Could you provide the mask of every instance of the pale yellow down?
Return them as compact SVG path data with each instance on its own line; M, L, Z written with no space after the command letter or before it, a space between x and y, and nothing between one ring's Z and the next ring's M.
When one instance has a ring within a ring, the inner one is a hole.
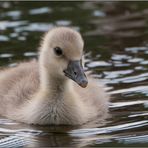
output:
M81 35L77 32L69 28L63 27L58 27L53 29L46 33L42 40L40 48L39 59L38 61L34 60L28 62L20 63L17 67L1 70L0 75L0 114L10 119L16 120L22 122L30 124L55 124L57 125L62 124L75 125L79 125L98 118L101 120L106 115L108 111L108 96L106 93L102 84L99 84L99 80L96 80L87 75L88 81L88 85L86 88L82 88L77 84L73 81L64 75L63 71L67 66L69 60L81 60L83 53L83 41ZM53 48L58 46L63 50L64 56L62 57L57 57L54 52Z

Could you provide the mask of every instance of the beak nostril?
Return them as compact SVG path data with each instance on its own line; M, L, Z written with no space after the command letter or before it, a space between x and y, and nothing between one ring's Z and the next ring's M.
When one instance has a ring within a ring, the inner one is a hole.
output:
M75 71L74 73L75 77L77 74Z

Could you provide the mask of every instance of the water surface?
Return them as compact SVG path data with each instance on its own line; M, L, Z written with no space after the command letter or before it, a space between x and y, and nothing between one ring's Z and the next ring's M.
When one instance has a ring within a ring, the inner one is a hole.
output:
M63 146L78 146L76 147L88 146L148 146L148 26L148 2L60 2L14 2L0 2L0 67L10 67L15 66L21 61L37 57L37 49L39 45L39 41L44 32L53 27L62 25L72 27L81 32L85 41L86 70L93 70L95 78L96 77L103 80L110 90L109 91L111 95L110 111L111 117L107 120L105 125L87 125L79 127L77 126L34 126L18 123L2 117L0 119L0 147L19 147L23 146L28 147Z

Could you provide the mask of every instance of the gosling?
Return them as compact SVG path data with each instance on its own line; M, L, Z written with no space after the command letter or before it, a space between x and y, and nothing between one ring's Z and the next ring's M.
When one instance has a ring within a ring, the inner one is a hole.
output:
M47 124L62 125L80 125L97 118L101 120L108 111L108 96L103 85L96 82L98 81L89 75L84 73L83 66L83 51L84 43L82 38L80 34L76 31L72 29L65 27L57 27L48 31L43 38L39 50L39 60L34 60L18 64L18 66L11 68L5 69L0 71L0 114L10 119L30 124L36 124L43 125Z

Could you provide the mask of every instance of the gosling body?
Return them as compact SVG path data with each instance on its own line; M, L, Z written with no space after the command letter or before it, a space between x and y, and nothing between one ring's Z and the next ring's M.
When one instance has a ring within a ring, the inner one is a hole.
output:
M34 60L27 62L21 63L16 67L3 70L0 73L0 114L11 119L30 124L38 124L42 125L47 124L54 124L58 125L62 124L75 125L79 125L90 121L95 118L100 118L100 121L107 114L108 110L108 96L103 85L99 83L89 75L85 75L82 70L81 63L74 68L69 70L68 66L70 62L68 61L81 61L83 53L83 41L79 33L71 29L63 27L58 27L50 31L44 36L39 52L39 60ZM58 55L60 50L62 51L62 55ZM88 84L87 85L86 76L88 80ZM74 70L73 74L70 72ZM75 72L77 74L74 76Z

